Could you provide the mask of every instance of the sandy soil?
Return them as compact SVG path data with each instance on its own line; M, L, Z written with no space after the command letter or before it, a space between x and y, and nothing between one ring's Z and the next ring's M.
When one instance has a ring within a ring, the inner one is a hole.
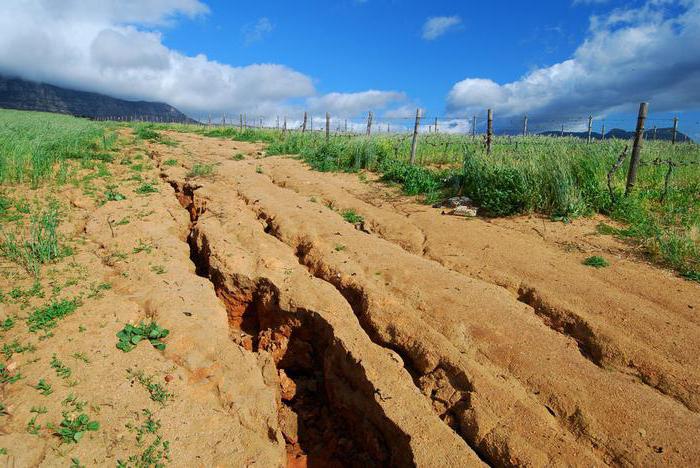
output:
M177 466L507 466L694 465L700 457L700 368L698 355L700 287L641 261L631 247L594 229L602 219L585 219L566 225L535 217L458 219L421 204L367 175L317 173L292 158L264 157L263 145L168 133L179 145L146 144L159 192L98 206L71 188L56 192L58 199L72 200L68 226L82 241L72 262L84 266L90 281L109 281L112 288L84 301L31 356L16 360L25 380L3 386L3 400L10 410L3 423L0 443L15 466L67 464L72 456L87 464L111 464L143 449L125 425L148 408L162 421L162 437L170 442L170 463ZM88 400L101 428L70 447L59 443L48 429L31 436L25 429L32 405L45 404L49 411L38 419L60 420L61 402L70 391ZM127 354L115 349L115 334L125 323L153 317L172 332L163 353L146 344ZM67 359L77 350L94 356L91 362L72 365L78 384L64 389L47 364L54 352ZM165 405L156 404L126 373L127 367L158 376L175 396ZM32 385L43 376L53 381L57 397L39 397ZM581 265L583 258L604 254L612 266L598 270ZM195 164L212 164L213 174L196 178L189 173ZM350 208L365 218L363 223L348 224L340 214ZM5 314L27 315L16 305L10 305ZM14 327L2 336L5 342L23 330ZM153 249L122 256L144 243Z

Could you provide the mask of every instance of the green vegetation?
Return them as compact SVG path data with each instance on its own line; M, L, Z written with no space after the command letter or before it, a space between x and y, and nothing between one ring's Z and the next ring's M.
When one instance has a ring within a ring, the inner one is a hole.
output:
M106 127L100 123L78 118L56 114L7 110L2 109L0 113L0 183L29 183L36 188L42 180L53 178L60 179L61 172L66 173L68 160L108 160L111 156L104 152L111 148L116 139L116 135L106 133Z
M342 211L341 215L345 221L352 224L356 224L364 222L364 218L360 215L356 213L353 209L348 209L343 211Z
M152 401L157 402L163 406L170 400L174 399L174 395L166 390L164 386L154 381L155 376L147 376L142 370L136 371L131 369L127 369L128 378L132 381L136 381L144 387L148 392Z
M596 268L602 268L610 266L609 262L602 257L600 256L591 256L587 258L583 261L583 265L590 266Z
M65 379L69 378L72 374L71 369L63 364L60 360L59 361L54 353L50 362L50 366L56 371L56 375L61 378Z
M142 323L137 326L128 324L120 331L116 335L119 340L116 347L124 352L128 352L134 349L139 342L145 339L149 340L153 347L159 350L164 350L166 345L161 341L169 335L169 330L158 326L154 321L146 325Z
M136 441L138 446L141 447L147 444L141 454L129 456L127 460L117 460L117 468L140 467L163 467L165 462L170 461L170 445L169 441L165 440L159 432L161 428L161 421L153 418L152 412L147 409L143 409L142 412L146 419L140 424L128 423L125 425L129 431L136 433Z
M40 273L40 266L53 261L69 253L68 250L60 248L58 241L57 229L59 222L58 208L53 204L48 210L32 216L28 232L23 240L19 239L15 233L6 233L0 227L0 234L2 238L0 242L0 254L22 266L28 273L37 278Z
M52 386L43 379L40 379L36 385L35 384L34 388L39 391L41 395L47 396L53 393L53 391Z
M168 166L175 166L178 164L177 160L173 159L169 159L165 161L164 160L163 165Z
M145 182L135 189L135 193L145 195L158 192L158 190L153 184L148 182Z
M190 171L187 175L189 177L208 177L214 174L214 166L210 164L203 164L195 163Z
M34 310L27 319L27 323L30 332L35 332L41 330L47 331L55 327L58 320L75 311L80 304L79 299L75 298L71 300L52 301L50 304Z
M72 418L68 412L63 412L63 418L55 432L62 440L65 443L77 443L81 440L85 433L89 431L97 431L101 425L96 421L91 421L88 415L82 413Z

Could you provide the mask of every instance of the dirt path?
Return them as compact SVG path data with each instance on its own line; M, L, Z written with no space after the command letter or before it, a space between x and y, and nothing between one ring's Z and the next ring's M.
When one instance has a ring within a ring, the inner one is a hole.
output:
M44 290L54 289L51 298L80 297L80 306L42 337L17 325L1 332L3 342L32 342L36 350L8 357L1 387L4 412L0 448L7 448L6 463L17 466L66 466L73 457L89 466L147 459L183 466L508 466L693 465L700 457L700 370L698 359L700 287L637 260L627 245L595 233L596 220L578 220L570 226L529 217L494 220L453 218L418 203L366 175L317 173L291 158L265 158L262 145L168 133L178 144L126 143L118 160L106 167L112 175L89 190L63 186L50 194L70 206L62 229L73 241L74 254L51 267ZM143 343L127 354L115 348L115 334L127 324L153 320L170 331L164 351ZM79 408L101 423L77 444L61 443L48 424L82 400ZM22 318L49 298L39 296L3 303L3 317ZM61 379L49 363L54 355L71 365L74 380ZM580 265L591 254L604 254L613 265L599 271ZM30 279L3 274L0 289L31 288ZM94 200L87 194L116 189L128 195L117 201ZM54 383L52 396L39 396L34 384L43 377ZM340 213L351 208L365 220L357 225L346 222ZM150 178L154 191L138 194L137 186ZM152 397L156 381L169 396ZM41 428L29 431L28 421L34 416ZM13 383L4 379L19 372L24 377Z

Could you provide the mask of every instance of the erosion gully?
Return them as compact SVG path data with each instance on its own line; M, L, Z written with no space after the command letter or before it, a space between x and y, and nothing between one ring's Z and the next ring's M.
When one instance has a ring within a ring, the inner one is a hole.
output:
M341 349L336 349L332 329L320 316L312 311L287 311L280 308L277 287L265 278L246 278L254 283L253 291L231 290L224 285L222 273L210 268L210 250L205 238L196 243L198 219L207 211L206 203L196 203L194 193L199 186L181 185L171 182L179 202L190 213L190 225L188 239L191 259L198 275L211 281L219 298L227 311L231 330L244 333L240 344L251 352L265 351L271 354L278 370L281 400L278 409L278 416L287 447L288 466L294 466L295 460L305 456L307 466L409 466L414 465L407 439L400 429L387 420L382 428L373 427L362 415L350 411L343 402L336 398L344 386L360 386L368 384L362 380L361 362L347 362Z

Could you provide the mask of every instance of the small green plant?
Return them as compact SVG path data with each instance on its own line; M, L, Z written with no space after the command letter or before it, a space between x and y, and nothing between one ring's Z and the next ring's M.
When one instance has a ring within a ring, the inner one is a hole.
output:
M36 385L33 387L37 390L44 396L47 396L53 393L53 391L52 386L43 379L40 379Z
M88 294L87 298L99 298L103 296L103 292L112 289L112 284L104 282L103 283L95 284L93 283L90 288L90 292Z
M109 201L121 201L126 199L126 197L122 194L118 192L111 189L110 189L105 192L105 196L108 202Z
M128 378L132 381L136 381L146 388L150 396L151 400L159 403L164 406L168 401L173 399L174 395L166 390L164 386L154 381L155 376L147 376L142 370L134 371L136 370L127 369Z
M205 164L195 163L190 171L187 175L187 177L208 177L214 174L214 166L210 164Z
M84 467L86 466L81 464L79 459L75 457L72 457L71 460L70 468L86 468Z
M37 417L39 416L34 416L29 422L28 420L26 431L30 434L34 435L38 435L40 430L42 426L41 425L37 423Z
M160 265L154 265L149 269L155 273L160 275L166 273L167 270L166 270L164 266Z
M602 257L600 256L593 256L586 258L583 262L584 265L589 266L596 268L602 268L610 266L609 262Z
M170 445L169 441L163 440L162 436L158 433L161 427L160 421L153 418L152 412L144 408L142 412L146 419L140 425L132 423L127 423L126 426L130 431L136 433L136 442L139 447L143 446L146 439L152 437L152 440L140 454L129 456L127 460L117 460L117 468L127 468L131 466L140 467L163 467L165 461L170 461Z
M100 425L98 421L91 421L88 415L82 413L75 417L71 417L68 412L63 412L63 419L55 433L57 435L61 438L64 443L78 443L87 431L96 431L99 429Z
M237 152L239 153L234 154L230 159L237 161L239 161L245 159L245 155L243 153Z
M31 344L24 345L20 344L18 340L14 339L11 343L4 343L2 349L2 353L8 361L15 353L22 353L27 351L32 352L36 350L35 346Z
M63 364L60 360L59 361L54 353L50 362L50 366L56 371L56 375L61 378L66 379L70 377L72 373L71 369Z
M34 310L27 319L27 323L30 332L35 332L41 330L47 331L55 327L58 320L74 312L80 304L78 298L70 300L62 300L57 302L53 301L48 305Z
M165 161L164 160L163 165L168 166L175 166L178 164L177 160L173 159L169 159Z
M32 407L30 410L31 413L40 414L44 414L48 412L48 410L45 406L41 406L37 407L36 406L32 406Z
M16 382L22 378L22 374L18 372L13 374L6 366L4 363L0 363L0 384L8 383L12 383Z
M135 189L135 193L139 194L146 195L153 193L157 193L158 191L156 187L154 187L152 183L145 182Z
M13 317L9 316L4 320L0 321L0 330L4 332L9 330L12 329L15 324L15 320Z
M344 245L340 244L336 244L334 249L338 252L344 251L346 247Z
M261 174L263 173L263 169L262 167L258 165L255 170L256 170L256 173Z
M137 326L128 324L120 331L116 335L119 340L116 347L125 352L131 351L142 340L146 339L158 350L164 350L166 345L161 341L169 335L169 330L160 327L154 321L146 325L142 323Z
M349 209L342 211L341 215L345 221L346 221L352 224L356 224L364 222L364 218L360 215L356 213L353 209Z
M151 244L145 243L140 239L139 240L137 246L133 247L132 253L137 254L141 252L151 253L153 247Z
M85 353L81 352L76 352L72 354L72 357L77 360L79 360L87 364L91 362L87 355Z

